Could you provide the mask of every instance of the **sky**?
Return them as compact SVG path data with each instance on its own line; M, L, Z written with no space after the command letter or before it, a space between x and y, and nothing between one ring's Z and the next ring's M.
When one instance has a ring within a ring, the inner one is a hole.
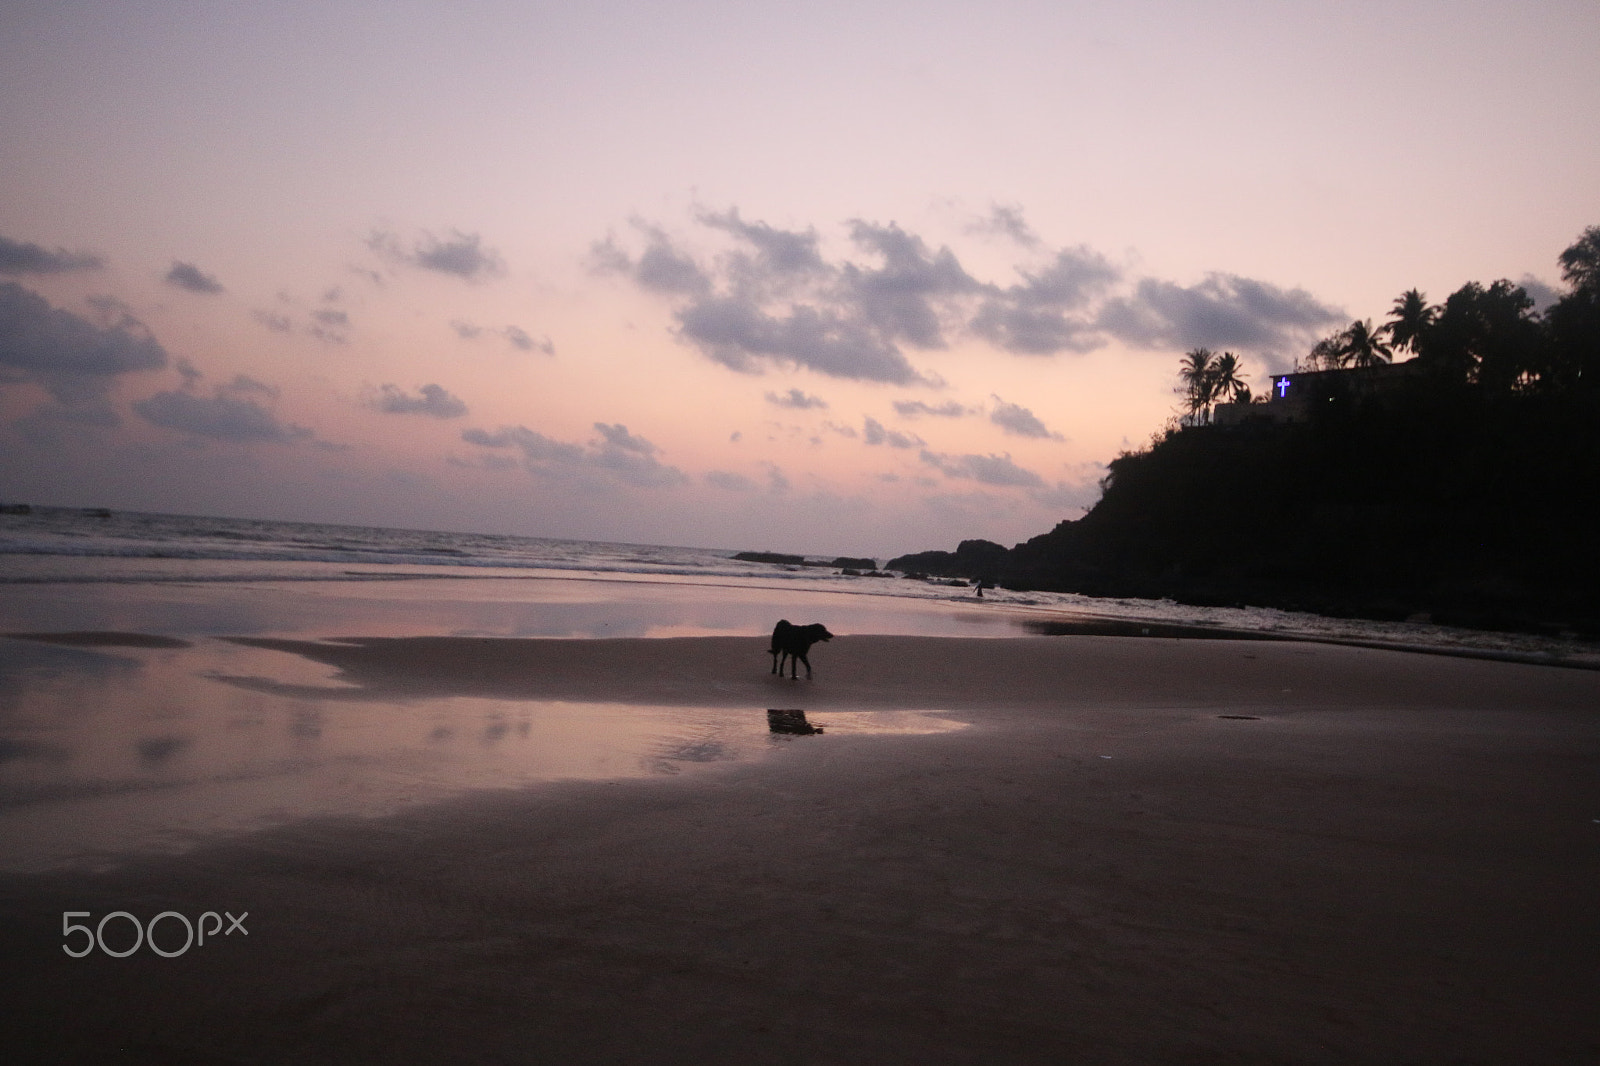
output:
M1380 321L1406 288L1439 300L1465 282L1511 278L1545 301L1561 288L1556 256L1600 217L1600 7L1591 0L1049 3L473 2L5 0L0 6L0 501L885 558L980 537L1010 545L1085 513L1111 458L1146 445L1175 415L1178 357L1196 345L1238 352L1255 387L1356 317Z

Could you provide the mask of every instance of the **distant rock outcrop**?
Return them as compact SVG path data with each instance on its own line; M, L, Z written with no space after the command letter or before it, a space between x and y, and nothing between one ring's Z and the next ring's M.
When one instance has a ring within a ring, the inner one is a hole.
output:
M779 553L744 551L736 554L733 558L739 561L744 561L797 566L806 565L805 556Z
M886 565L886 569L944 577L957 577L993 581L1009 551L1001 545L987 540L973 539L961 542L955 552L927 551L900 556L890 560Z

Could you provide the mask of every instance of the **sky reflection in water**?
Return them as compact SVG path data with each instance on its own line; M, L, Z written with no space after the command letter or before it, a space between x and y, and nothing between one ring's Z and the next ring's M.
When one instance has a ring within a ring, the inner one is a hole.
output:
M369 585L175 586L83 585L31 589L0 609L0 632L120 631L182 636L187 647L77 647L0 637L0 868L11 870L109 866L130 853L179 851L209 839L319 816L377 816L475 789L512 788L560 779L608 779L689 772L726 761L754 758L810 738L774 735L763 707L740 710L455 697L399 700L326 701L259 691L227 682L227 676L266 678L289 685L339 686L331 669L295 655L234 644L206 633L303 636L428 634L514 636L753 634L767 629L776 609L798 618L824 618L835 631L971 632L946 605L801 593L778 609L768 591L565 580L548 582L382 582ZM813 712L828 733L937 732L963 727L942 715L906 712ZM537 593L537 598L506 599L506 592Z
M807 589L712 583L668 577L562 578L424 578L403 580L206 583L57 583L8 585L0 614L0 632L110 630L180 636L382 636L643 637L768 634L780 616L800 624L822 620L834 633L969 636L1021 636L1019 617L990 605L872 594L870 581L854 594Z

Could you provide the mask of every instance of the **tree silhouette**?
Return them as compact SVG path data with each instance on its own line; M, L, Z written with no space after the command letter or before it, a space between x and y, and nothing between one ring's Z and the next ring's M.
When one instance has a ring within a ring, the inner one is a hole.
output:
M1240 375L1241 367L1237 356L1231 352L1224 352L1213 361L1211 373L1212 400L1216 401L1225 397L1236 402L1249 402L1251 398L1250 389Z
M1357 367L1373 367L1390 361L1392 356L1391 348L1382 338L1383 329L1374 330L1369 320L1356 320L1340 335L1342 349L1346 360Z
M1600 226L1592 226L1587 228L1577 241L1562 252L1558 259L1562 269L1563 277L1575 292L1600 297Z
M1390 313L1390 319L1382 328L1387 333L1394 348L1407 350L1419 355L1426 336L1438 317L1439 308L1428 304L1423 293L1416 289L1410 289L1396 299Z
M1343 331L1339 331L1317 342L1309 352L1306 362L1311 369L1335 369L1343 366L1346 358L1343 346Z
M1203 424L1209 419L1210 408L1216 393L1216 374L1217 357L1209 348L1197 347L1185 353L1181 360L1179 373L1181 384L1178 390L1184 397L1184 402L1189 422L1194 425Z
M1559 256L1563 276L1572 289L1546 312L1545 323L1549 342L1546 386L1553 389L1574 388L1593 390L1600 388L1600 225L1587 228L1580 238Z
M1540 324L1532 315L1533 301L1522 288L1503 278L1486 287L1471 281L1447 298L1420 356L1447 382L1477 384L1490 392L1505 393L1532 386L1546 362L1543 350L1545 337Z

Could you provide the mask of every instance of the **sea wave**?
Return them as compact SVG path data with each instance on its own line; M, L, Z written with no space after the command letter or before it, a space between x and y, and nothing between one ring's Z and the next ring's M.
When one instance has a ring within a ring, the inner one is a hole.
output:
M1180 627L1192 635L1237 633L1600 667L1600 648L1571 634L1518 634L1459 629L1421 621L1391 622L1333 618L1272 608L1191 606L1167 600L1103 599L1068 593L1017 592L995 588L980 602L971 589L944 583L847 574L813 558L805 565L760 563L736 559L730 550L188 516L35 508L29 515L0 514L0 584L131 582L352 581L583 576L621 580L712 582L949 601L1038 621L1041 633L1062 618L1137 622Z

